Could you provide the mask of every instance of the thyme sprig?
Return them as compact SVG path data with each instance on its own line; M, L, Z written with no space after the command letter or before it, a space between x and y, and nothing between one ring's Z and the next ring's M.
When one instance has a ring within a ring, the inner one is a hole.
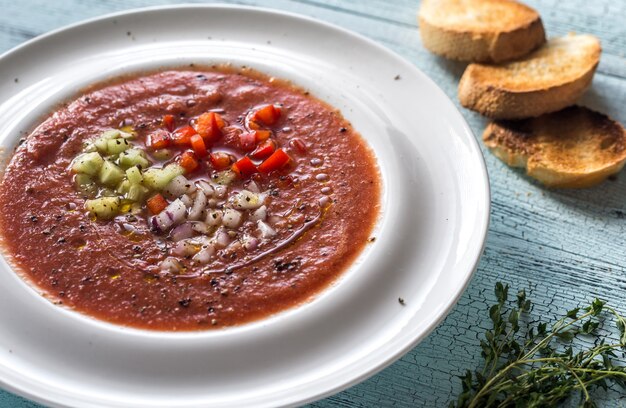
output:
M611 383L626 389L626 367L624 363L624 353L626 349L626 319L613 308L597 298L586 307L572 309L550 326L544 322L527 322L532 305L524 290L518 292L515 301L508 301L509 286L497 282L495 289L497 303L488 310L493 327L485 332L484 338L480 344L485 365L472 373L469 369L461 378L462 391L457 400L449 405L454 408L497 407L552 407L573 397L579 396L578 402L581 407L594 407L593 393L599 388L607 390ZM619 338L617 342L608 342L609 338L599 332L609 327L609 322L618 330Z

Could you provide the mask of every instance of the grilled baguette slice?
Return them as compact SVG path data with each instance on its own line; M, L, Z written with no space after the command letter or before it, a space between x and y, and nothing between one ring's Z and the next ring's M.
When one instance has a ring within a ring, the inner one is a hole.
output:
M513 0L424 0L418 14L419 27L424 46L432 52L451 59L475 62L500 62L524 56L545 42L545 31L539 14L533 9Z
M497 65L471 64L467 67L460 81L458 93L461 105L494 119L516 119L532 117L560 110L575 103L590 85L600 58L601 48L599 40L591 35L570 35L553 39L540 48L521 60Z
M499 158L509 166L526 168L528 175L551 187L566 188L580 188L589 187L599 183L609 176L620 171L626 161L626 130L617 122L604 115L583 107L573 106L560 111L534 118L517 121L496 121L489 124L483 135L484 144Z

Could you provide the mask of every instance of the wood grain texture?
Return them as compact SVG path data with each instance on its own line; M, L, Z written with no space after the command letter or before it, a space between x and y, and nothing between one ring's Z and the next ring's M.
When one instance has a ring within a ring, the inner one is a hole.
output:
M472 282L450 315L428 338L397 362L370 379L341 393L310 405L316 407L389 407L444 406L460 389L456 376L479 363L479 337L488 324L486 309L493 298L492 291L495 281L510 283L513 288L528 288L536 304L533 315L549 317L581 304L596 296L609 301L626 313L626 174L592 189L577 191L547 190L484 151L492 187L492 218L485 252ZM426 73L456 102L456 87L465 64L444 60L429 53L421 46L415 17L420 1L398 0L343 1L339 0L245 0L232 3L258 5L301 13L330 22L366 35L402 55ZM549 36L557 36L573 31L596 35L602 40L603 54L592 88L581 100L584 105L608 114L626 124L626 0L527 0L541 14ZM170 1L116 0L104 2L96 0L71 0L55 2L40 0L14 1L2 0L0 19L0 53L37 35L73 22L115 11L150 5L174 3ZM37 405L0 391L0 407L33 407ZM481 134L486 122L480 116L459 107L477 136ZM610 390L603 397L602 407L626 406L626 396Z

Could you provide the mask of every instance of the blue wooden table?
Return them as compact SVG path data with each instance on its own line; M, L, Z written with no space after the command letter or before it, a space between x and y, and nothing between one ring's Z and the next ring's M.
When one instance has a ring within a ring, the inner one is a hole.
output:
M480 363L479 336L489 325L486 309L493 300L492 289L496 281L508 282L514 288L527 288L536 304L532 314L548 317L572 308L596 296L608 301L622 312L626 312L626 173L593 189L574 191L545 189L524 176L522 172L510 169L484 150L492 188L492 217L485 252L472 282L451 314L427 339L393 365L367 381L313 405L317 407L361 407L378 406L387 407L444 406L459 392L460 385L456 376ZM402 55L434 79L450 98L456 101L456 87L465 65L444 60L428 53L421 45L415 18L419 0L234 0L233 3L263 6L300 13L333 23L365 35ZM541 13L549 36L559 36L572 31L596 35L602 40L603 54L592 88L581 102L626 124L626 0L526 0ZM175 1L119 0L102 1L98 0L0 0L0 53L31 38L64 25L111 12L151 5L175 3ZM0 408L39 406L0 390ZM481 134L486 122L475 113L461 109L477 137ZM604 406L626 406L626 397L610 390L602 396Z

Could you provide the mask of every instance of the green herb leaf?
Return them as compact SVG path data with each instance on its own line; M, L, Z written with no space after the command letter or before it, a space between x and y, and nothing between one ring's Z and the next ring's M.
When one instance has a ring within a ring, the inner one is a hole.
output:
M450 406L455 408L498 407L551 407L572 398L578 398L580 407L596 407L593 397L594 390L618 386L626 390L626 367L621 360L626 349L626 320L622 315L599 299L595 299L586 308L576 308L566 312L564 316L551 324L548 331L548 322L538 322L535 326L525 322L532 321L524 315L531 311L532 305L524 290L518 291L515 302L508 302L508 286L498 282L495 286L496 303L488 310L493 327L485 332L484 340L480 341L484 363L482 370L468 371L460 377L463 391ZM589 342L588 336L598 336L597 330L610 320L614 320L619 334L619 342L607 344L608 337L596 337L593 342ZM579 335L587 336L587 341L581 344L576 341Z

